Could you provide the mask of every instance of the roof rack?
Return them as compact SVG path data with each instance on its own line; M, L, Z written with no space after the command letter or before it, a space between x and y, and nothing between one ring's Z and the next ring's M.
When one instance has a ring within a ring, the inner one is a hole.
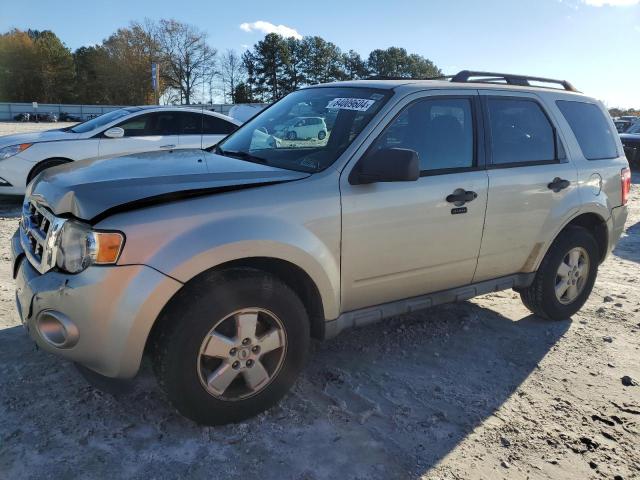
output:
M530 81L554 84L558 84L565 90L574 92L578 91L571 83L565 80L559 80L547 78L521 75L487 72L463 70L451 77L451 82L465 83L469 82L478 83L500 83L504 82L509 85L530 86Z
M417 78L413 77L391 76L372 76L367 78L367 80L450 80L450 82L463 83L505 83L509 85L526 86L531 86L530 81L560 85L565 90L575 92L579 92L571 83L565 80L559 80L540 77L528 76L512 74L485 72L464 70L454 75L445 75L434 77L421 77ZM553 87L545 87L541 85L532 85L543 88L555 88Z

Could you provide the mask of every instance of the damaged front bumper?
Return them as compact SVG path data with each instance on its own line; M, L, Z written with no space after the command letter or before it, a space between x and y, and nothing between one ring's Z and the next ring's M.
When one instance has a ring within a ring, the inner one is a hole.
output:
M164 306L181 287L181 283L149 267L142 265L104 266L92 266L77 275L53 271L41 274L34 269L26 258L17 230L12 239L13 274L16 282L16 302L20 318L34 340L42 349L76 362L104 376L115 378L131 378L137 373L148 336L152 326Z

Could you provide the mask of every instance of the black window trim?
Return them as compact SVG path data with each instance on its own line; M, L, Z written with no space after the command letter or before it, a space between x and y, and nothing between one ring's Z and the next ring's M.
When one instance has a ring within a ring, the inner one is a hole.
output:
M387 122L384 128L371 143L360 159L366 158L377 141L405 111L414 105L421 102L457 99L467 100L470 102L473 128L473 147L472 166L468 167L459 167L428 170L420 170L420 178L425 177L449 174L470 172L483 170L485 169L484 148L484 143L482 140L483 122L478 93L471 93L467 95L429 95L414 99L407 104ZM354 166L355 169L360 160Z
M486 167L488 170L504 168L512 168L534 166L567 163L566 150L562 144L558 134L558 130L544 106L537 98L527 96L505 95L483 95L481 100L485 127L484 131L485 135L486 153ZM529 101L537 104L552 128L554 144L554 159L550 160L533 160L525 162L493 163L493 150L489 112L489 100ZM559 155L560 147L564 153L564 158Z
M168 113L166 112L177 114L182 113L176 110L159 110L145 111L143 110L137 115L128 118L106 129L98 135L104 138L104 132L110 128L119 127L124 124L135 119L144 115L152 115L162 113ZM178 133L163 135L164 136L180 136L181 118L178 114L177 121ZM126 135L122 138L142 138L152 136L158 136L156 135L135 135L128 137Z
M604 157L590 158L586 156L571 125L569 121L562 110L558 104L560 102L575 103L579 103L591 105L597 108L603 116L605 123L607 119L602 112L599 106L595 103L590 101L579 100L555 99L555 105L558 110L569 127L570 131L574 137L582 155L585 160L590 161L610 160L614 159L619 158L620 154L618 146L614 143L616 155L611 157ZM620 135L616 128L615 135Z

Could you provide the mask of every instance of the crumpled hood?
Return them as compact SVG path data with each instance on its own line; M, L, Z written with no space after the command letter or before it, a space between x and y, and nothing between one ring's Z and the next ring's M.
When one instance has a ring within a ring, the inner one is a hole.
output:
M119 211L182 198L301 179L309 176L309 173L291 171L217 155L200 150L178 150L166 152L152 152L115 158L87 160L69 163L45 170L27 188L26 196L37 200L45 205L58 216L71 215L79 219L91 221Z
M0 137L0 148L7 146L16 145L24 143L33 143L54 141L67 140L76 140L84 137L80 134L68 131L64 131L59 129L50 130L35 132L16 134Z

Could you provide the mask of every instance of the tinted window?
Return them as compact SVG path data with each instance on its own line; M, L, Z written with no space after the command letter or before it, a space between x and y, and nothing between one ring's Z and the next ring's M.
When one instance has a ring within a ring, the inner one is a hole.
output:
M387 128L373 145L372 149L403 148L415 150L418 154L422 171L469 167L473 166L473 119L471 103L469 99L427 99L412 104L403 111Z
M211 115L203 115L204 123L204 133L207 134L222 135L226 135L233 132L237 127L232 123L218 117Z
M529 100L503 99L490 98L488 101L489 119L491 135L492 157L492 164L506 164L545 161L552 161L556 159L555 150L554 131L548 119L538 103Z
M153 112L135 117L118 125L125 130L125 137L140 136L171 135L178 135L178 123L177 112Z
M589 103L570 101L557 101L556 104L569 124L579 144L585 158L592 160L617 157L618 155L614 134L611 129L609 123L600 108L596 105Z
M180 134L189 135L197 135L201 134L202 128L202 115L197 113L187 112L180 112Z

